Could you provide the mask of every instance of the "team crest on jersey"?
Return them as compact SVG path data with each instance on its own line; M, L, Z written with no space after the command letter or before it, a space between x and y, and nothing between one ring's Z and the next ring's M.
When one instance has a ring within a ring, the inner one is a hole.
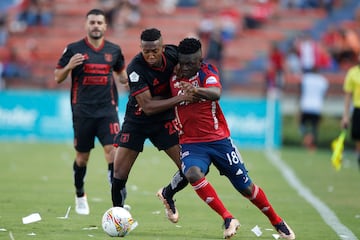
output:
M130 82L138 82L139 80L139 76L136 72L132 72L129 76Z
M159 82L157 78L156 77L153 81L153 85L155 86L159 84Z
M105 52L104 57L107 62L111 62L113 58L112 55L113 54L106 53Z
M129 140L130 134L128 133L122 133L120 137L120 142L125 143L127 143Z

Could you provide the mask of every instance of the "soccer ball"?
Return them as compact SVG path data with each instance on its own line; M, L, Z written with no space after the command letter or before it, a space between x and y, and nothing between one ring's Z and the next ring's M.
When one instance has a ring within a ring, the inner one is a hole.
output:
M132 226L134 223L134 221L130 213L125 209L121 207L112 207L105 212L102 218L102 227L103 229L109 236L114 237L123 237L125 236L133 229Z

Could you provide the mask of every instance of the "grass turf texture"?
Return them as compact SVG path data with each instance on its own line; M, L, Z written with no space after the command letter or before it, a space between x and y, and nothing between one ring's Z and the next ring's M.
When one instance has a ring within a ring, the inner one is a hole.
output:
M320 121L318 131L318 141L317 148L328 149L331 145L332 141L340 134L341 130L340 126L341 116L336 117L334 116L323 115ZM284 146L302 146L302 137L299 130L299 119L300 117L298 113L294 115L285 115L282 119L283 123L282 141ZM347 132L345 143L344 142L345 149L350 149L348 150L354 149L354 143L351 139L350 132L350 127Z
M15 240L30 239L74 240L93 239L111 239L101 229L101 219L104 212L111 206L110 187L107 181L107 169L102 150L99 145L92 152L89 163L85 186L91 210L90 216L79 216L74 211L74 192L72 170L74 154L72 146L67 144L37 144L1 143L0 194L0 239L11 239L10 232ZM178 224L172 224L165 217L162 204L155 196L156 191L163 185L168 183L176 169L174 164L164 154L148 146L135 163L128 182L128 197L126 203L132 206L132 215L139 222L139 226L125 238L146 240L191 239L222 239L222 219L202 202L189 186L184 190L176 195L177 207L180 213L180 220ZM351 230L356 236L360 237L360 210L359 206L360 196L360 175L353 154L345 153L344 169L336 173L330 165L330 150L320 150L315 153L310 153L300 148L286 148L281 149L281 157L294 171L299 179L322 201L332 209L343 224ZM263 188L277 212L286 220L296 233L298 239L340 239L332 229L323 221L318 212L293 189L286 182L279 171L267 160L264 151L241 150L252 179ZM227 207L240 221L242 225L234 239L274 239L271 225L261 212L235 191L226 178L219 176L216 168L211 168L208 178L213 184ZM36 212L40 213L42 221L24 225L21 218ZM250 231L256 224L262 229L263 235L259 238ZM64 216L69 205L72 207L68 220L56 218Z

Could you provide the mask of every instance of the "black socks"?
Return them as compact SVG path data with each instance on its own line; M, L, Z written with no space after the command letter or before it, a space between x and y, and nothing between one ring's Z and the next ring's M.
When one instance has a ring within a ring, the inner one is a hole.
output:
M73 166L74 180L74 184L76 189L76 193L77 197L83 197L85 193L84 192L84 180L86 173L86 165L85 167L81 167L77 166L76 162L75 160Z

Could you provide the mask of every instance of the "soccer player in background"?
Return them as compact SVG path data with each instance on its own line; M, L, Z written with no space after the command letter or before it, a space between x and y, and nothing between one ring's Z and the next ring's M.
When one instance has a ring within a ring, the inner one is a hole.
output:
M105 158L108 164L109 181L111 182L113 170L113 139L120 129L120 125L118 117L118 95L115 80L117 80L124 84L127 84L127 78L125 67L124 57L119 46L104 39L105 32L107 28L104 11L97 9L92 9L87 13L86 18L85 27L87 34L85 38L67 45L57 65L54 73L56 82L61 84L71 73L71 102L74 137L74 147L76 151L75 161L73 162L74 182L76 190L75 205L75 209L78 214L88 215L90 211L84 188L84 181L91 150L94 146L95 137L97 137L102 145L104 150Z
M175 119L174 106L183 101L191 101L193 97L184 95L171 97L170 84L170 78L174 69L178 62L177 55L177 47L174 45L164 45L161 33L157 28L150 28L145 30L141 33L140 40L141 52L134 57L127 67L128 80L130 93L123 124L120 133L115 137L114 145L118 146L115 153L114 168L114 176L112 184L112 198L113 206L123 206L126 197L124 190L132 167L143 148L145 140L149 139L158 150L163 150L174 162L179 169L181 169L179 142L177 130L174 124ZM169 220L175 224L178 220L178 212L175 206L173 199L174 194L184 188L188 183L181 171L177 171L169 185L160 189L157 195L164 205L166 214Z
M350 123L350 113L352 109L351 120L351 137L355 143L355 149L357 156L358 165L360 170L360 68L359 63L358 65L351 67L348 71L346 75L345 80L343 87L344 93L345 91L344 109L341 122L341 128L347 128ZM360 56L358 56L359 60L360 62Z
M308 149L312 151L316 149L318 141L318 135L321 120L323 112L323 107L325 99L329 85L327 78L320 73L318 69L314 67L314 68L309 71L303 73L301 78L300 87L300 98L299 105L300 115L299 128L302 138L303 145Z
M245 166L242 158L236 147L232 142L228 126L219 104L221 92L221 85L217 68L202 61L202 53L200 41L194 38L185 38L180 43L178 47L179 59L179 67L171 80L172 96L193 95L199 99L192 103L184 101L179 104L175 107L176 114L178 121L181 150L182 170L191 185L200 198L219 215L221 216L224 222L225 229L223 235L225 239L230 239L236 232L240 225L239 221L228 211L218 196L212 185L207 181L206 176L209 170L210 165L214 164L221 174L226 176L237 191L252 202L269 220L280 236L286 239L295 239L295 234L280 216L276 212L268 200L263 190L252 181Z

